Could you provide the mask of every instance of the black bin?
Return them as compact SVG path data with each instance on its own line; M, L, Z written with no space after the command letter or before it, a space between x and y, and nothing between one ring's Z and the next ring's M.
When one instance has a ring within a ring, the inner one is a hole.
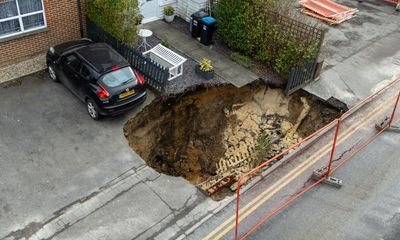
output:
M212 17L205 17L201 19L202 23L202 27L200 37L200 42L205 45L209 45L212 43L213 35L215 31L216 27L216 19Z
M191 33L193 38L197 38L200 37L202 27L202 23L201 21L203 18L208 16L208 14L206 12L202 11L198 11L191 15L190 28Z

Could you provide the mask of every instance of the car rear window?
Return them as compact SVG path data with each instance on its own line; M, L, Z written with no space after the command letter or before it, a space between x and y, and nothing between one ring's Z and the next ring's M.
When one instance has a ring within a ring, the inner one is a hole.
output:
M108 73L102 77L101 82L105 84L106 86L111 87L117 87L129 82L136 81L137 81L136 77L133 71L130 67L126 67L121 69L113 71L109 73Z

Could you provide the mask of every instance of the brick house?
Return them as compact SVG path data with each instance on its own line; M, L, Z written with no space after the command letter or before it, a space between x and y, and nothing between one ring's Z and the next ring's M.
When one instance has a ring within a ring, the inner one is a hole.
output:
M85 5L87 0L0 0L0 68L32 58L34 56L45 53L49 47L63 42L80 38L83 34L86 25L85 20ZM138 0L141 12L144 16L144 23L158 20L163 18L163 8L166 6L173 6L177 15L188 21L191 14L198 10L206 7L208 0Z
M25 60L31 57L45 52L51 46L66 41L76 39L81 37L82 27L85 25L79 21L84 19L82 15L83 0L0 0L0 67Z

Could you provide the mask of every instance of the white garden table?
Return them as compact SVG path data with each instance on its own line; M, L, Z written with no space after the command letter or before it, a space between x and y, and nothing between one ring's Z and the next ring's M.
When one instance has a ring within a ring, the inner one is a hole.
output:
M143 51L147 51L148 46L150 49L151 47L151 45L147 43L147 38L151 37L153 34L154 33L150 30L146 29L140 29L138 35L142 38L142 42L137 49L140 50L142 48L145 50Z
M183 63L187 61L187 59L181 56L170 49L160 44L158 44L153 48L148 51L144 52L143 55L148 57L158 63L162 66L168 69L169 69L169 76L168 81L170 81L182 75L183 73Z

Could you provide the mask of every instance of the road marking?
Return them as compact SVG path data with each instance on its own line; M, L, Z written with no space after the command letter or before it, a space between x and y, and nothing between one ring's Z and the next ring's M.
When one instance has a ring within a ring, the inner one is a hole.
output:
M272 197L275 193L287 185L296 177L300 174L304 172L310 166L319 160L323 156L328 153L331 146L327 145L323 148L322 148L308 159L301 164L275 183L245 206L241 209L239 216L239 223L243 220L258 208L262 204L267 200ZM347 130L346 134L339 140L337 145L341 144L344 141L352 135L352 134L365 125L369 121L366 121L361 124L355 123L349 128ZM393 96L376 107L374 111L370 112L364 119L368 119L371 117L381 112L386 108L380 108L385 105L390 107L390 103L394 98ZM203 240L208 240L217 233L223 228L235 219L235 214L206 236ZM235 227L235 222L234 222L226 228L218 235L214 239L216 240L222 237L233 228ZM277 189L270 193L272 189L276 187L276 185L280 185ZM295 177L287 178L295 172L296 172ZM262 200L251 208L250 207L256 202ZM354 124L357 126L353 129ZM281 185L282 183L283 181L284 185ZM248 207L250 209L247 211ZM302 170L304 171L297 171Z

